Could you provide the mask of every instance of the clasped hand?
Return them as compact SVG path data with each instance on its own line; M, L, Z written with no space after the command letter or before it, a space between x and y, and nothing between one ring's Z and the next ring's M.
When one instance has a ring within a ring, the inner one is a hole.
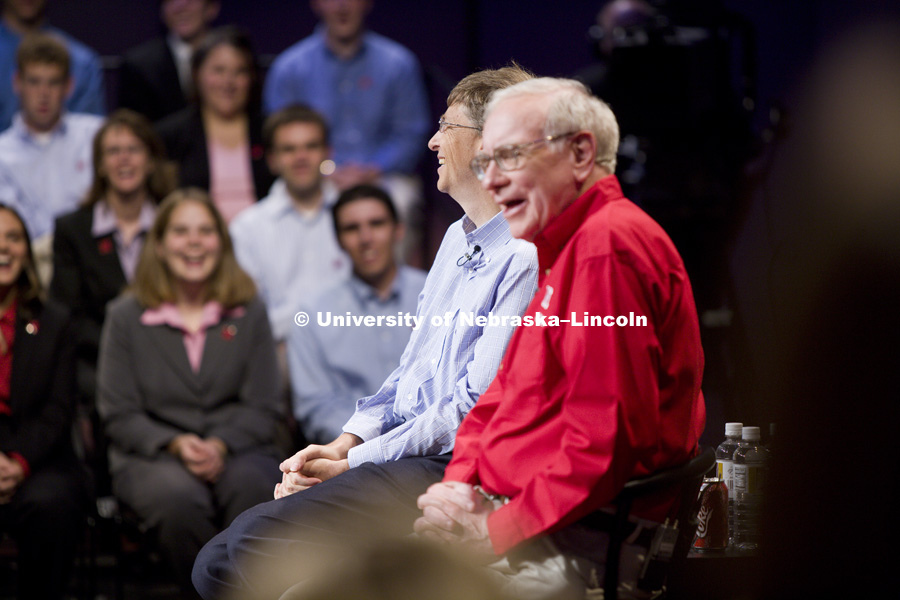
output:
M277 499L288 496L341 474L349 469L348 454L350 448L362 443L361 439L351 434L344 433L332 442L326 445L310 445L289 458L282 462L279 468L283 474L281 483L275 485L274 496Z
M414 526L415 531L424 538L443 543L460 545L470 554L481 558L485 563L497 560L492 547L487 527L488 517L494 510L494 506L469 484L455 481L436 483L429 487L426 493L418 497L417 506L423 510L423 516L416 520Z
M226 447L224 443L216 438L202 439L194 434L183 434L176 437L170 445L170 451L178 457L189 471L198 478L211 483L215 482L224 469L224 457L226 453Z

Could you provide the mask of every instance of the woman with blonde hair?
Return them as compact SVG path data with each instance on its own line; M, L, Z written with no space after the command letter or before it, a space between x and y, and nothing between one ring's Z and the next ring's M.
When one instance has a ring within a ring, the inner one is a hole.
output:
M184 591L193 595L190 576L193 560L203 544L244 510L269 498L280 477L275 439L276 421L282 417L275 349L266 312L250 277L237 264L225 224L206 192L192 188L174 191L161 205L148 235L130 291L110 305L101 340L98 379L98 408L110 441L110 468L114 494L135 511L148 527L156 529L162 551Z

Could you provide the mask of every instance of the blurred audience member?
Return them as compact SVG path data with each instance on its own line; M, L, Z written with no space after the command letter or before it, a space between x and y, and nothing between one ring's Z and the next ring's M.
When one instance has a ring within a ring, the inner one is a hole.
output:
M233 27L223 27L209 32L194 52L192 59L192 71L196 94L196 104L166 118L158 124L158 130L166 146L169 158L177 162L180 170L180 185L198 187L207 190L226 222L230 222L237 214L268 193L273 179L267 167L261 140L262 119L259 107L259 85L256 59L249 37Z
M28 233L20 216L11 208L0 205L0 531L10 532L18 547L18 598L64 598L78 540L83 529L88 498L85 474L72 447L71 428L75 386L74 342L65 308L40 299L41 288L34 269Z
M330 153L329 127L319 114L305 106L291 106L270 115L264 124L263 133L270 168L279 178L265 199L242 213L230 226L236 254L241 265L255 280L261 296L267 307L274 337L280 345L294 326L294 315L300 306L325 289L346 278L350 269L350 261L338 244L334 231L331 210L339 195L336 186L321 175Z
M610 96L609 81L610 59L617 44L628 43L628 34L634 30L651 24L656 11L647 0L608 0L597 14L595 24L589 28L589 34L594 44L594 51L596 62L578 72L575 77L585 83L597 97L607 100Z
M56 217L77 207L90 183L91 176L90 163L91 141L104 120L98 116L64 112L64 102L73 85L70 68L70 56L64 45L53 37L43 34L30 34L20 44L16 53L17 68L12 81L21 106L11 126L0 135L0 162L5 164L24 194L23 217L33 242L37 270L43 281L49 281L53 222Z
M147 233L153 224L157 203L175 188L175 168L164 160L164 148L147 119L129 109L120 109L111 114L93 139L93 181L82 207L57 219L53 244L53 277L50 289L51 297L70 308L75 324L77 350L79 395L84 406L93 408L96 389L96 365L101 331L108 303L116 297L132 279Z
M427 137L429 113L420 67L416 58L408 49L378 34L365 30L365 19L372 6L371 0L311 0L311 7L321 22L314 33L283 52L272 65L265 86L265 107L268 113L297 102L312 106L326 117L331 127L336 169L331 176L341 190L362 183L375 183L386 189L395 201L402 220L409 228L405 247L415 251L420 243L421 213L421 184L413 174L423 153L422 144Z
M256 297L253 282L237 265L225 224L204 191L191 189L175 191L161 205L145 244L130 293L111 303L101 339L98 378L98 407L110 441L110 464L114 493L158 533L159 545L178 582L191 594L190 572L195 556L204 543L243 511L270 497L279 472L273 440L280 407L278 373L265 307Z
M423 271L398 264L394 257L394 249L403 237L403 228L390 197L380 188L363 184L342 192L332 211L338 242L352 260L353 272L349 279L323 292L303 307L309 314L309 324L304 327L292 327L288 335L288 358L294 413L307 441L314 443L327 443L341 434L343 426L354 413L357 400L374 394L399 363L410 336L412 319L404 315L415 315L418 298L427 276ZM394 323L337 326L334 322L320 326L318 314L337 318L390 317Z
M383 540L361 549L348 548L336 568L324 569L321 575L310 581L299 584L284 594L281 600L331 600L335 599L374 600L503 600L507 598L486 574L468 562L465 557L454 555L434 545L412 538L397 540Z
M126 52L119 70L119 106L135 110L155 122L186 107L193 90L191 70L191 59L194 51L219 13L220 5L219 0L161 0L160 12L167 31L167 36L148 41Z
M3 5L0 21L0 131L9 127L19 104L18 94L14 94L13 79L16 68L15 57L17 48L24 35L40 31L54 36L62 41L71 56L72 87L65 106L70 112L89 113L101 115L105 112L104 80L99 56L91 49L60 30L48 25L45 16L47 0L1 0Z

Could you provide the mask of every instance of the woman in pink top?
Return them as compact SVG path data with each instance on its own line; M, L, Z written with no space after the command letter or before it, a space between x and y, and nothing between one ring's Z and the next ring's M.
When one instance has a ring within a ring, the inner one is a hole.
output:
M194 558L205 542L243 511L271 497L279 478L276 423L283 418L277 363L267 315L249 276L238 267L224 221L205 192L194 188L173 192L161 205L148 237L129 293L110 304L101 340L98 379L98 407L110 441L110 468L114 493L158 533L160 547L183 589L191 594L190 574Z
M248 37L233 27L223 27L209 33L193 55L192 66L195 95L195 104L159 122L158 130L165 143L169 156L179 164L181 186L199 186L209 191L215 204L227 222L242 210L267 194L273 178L266 164L261 136L262 123L258 74L255 55Z

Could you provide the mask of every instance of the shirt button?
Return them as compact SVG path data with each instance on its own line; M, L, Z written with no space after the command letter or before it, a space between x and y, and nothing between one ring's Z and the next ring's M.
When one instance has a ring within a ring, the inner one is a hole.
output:
M412 394L408 394L407 397L408 400L412 400Z
M436 362L436 359L431 359L431 364L436 364L437 360Z

